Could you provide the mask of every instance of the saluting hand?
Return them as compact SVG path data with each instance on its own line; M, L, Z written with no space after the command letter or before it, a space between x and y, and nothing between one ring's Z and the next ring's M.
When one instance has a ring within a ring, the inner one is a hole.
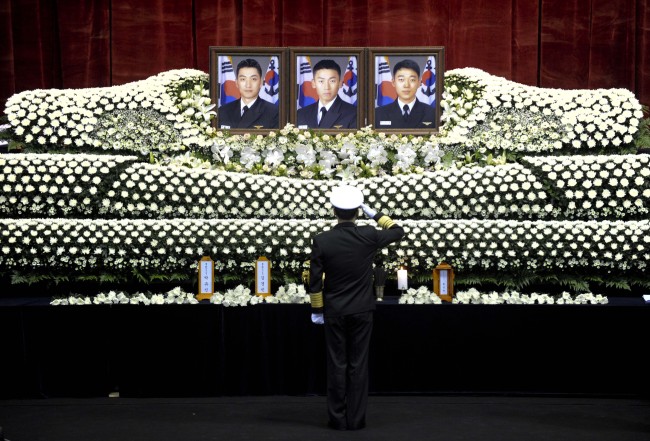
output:
M372 219L375 217L376 213L376 211L372 209L368 206L364 204L361 204L360 207L363 211L366 216L370 219Z

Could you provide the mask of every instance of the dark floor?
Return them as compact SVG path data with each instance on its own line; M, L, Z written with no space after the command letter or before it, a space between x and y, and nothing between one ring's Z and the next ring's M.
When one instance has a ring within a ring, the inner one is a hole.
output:
M337 432L326 428L325 397L301 397L272 396L169 399L136 399L114 398L78 399L0 400L0 423L7 441L59 441L218 440L222 441L253 440L313 441L326 440L442 440L601 441L650 440L650 399L626 398L490 396L371 396L369 403L367 429L355 432Z

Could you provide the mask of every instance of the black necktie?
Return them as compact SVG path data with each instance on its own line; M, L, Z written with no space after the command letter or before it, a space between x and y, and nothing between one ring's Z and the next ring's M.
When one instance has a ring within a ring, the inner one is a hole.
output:
M320 120L318 124L320 126L323 121L324 118L326 113L327 113L327 109L324 107L323 107L319 110L321 110L321 116Z
M403 107L404 112L403 115L405 119L408 118L409 114L409 106L405 104Z
M249 109L249 107L248 106L244 106L242 110L242 112L241 116L243 117L243 116Z

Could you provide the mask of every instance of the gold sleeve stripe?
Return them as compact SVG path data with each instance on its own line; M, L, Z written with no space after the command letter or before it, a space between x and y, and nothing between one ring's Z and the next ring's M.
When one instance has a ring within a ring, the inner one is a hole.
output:
M316 293L310 294L310 299L312 308L323 308L323 299L322 292L318 292L320 293Z
M384 215L377 221L380 227L384 229L388 229L395 225L394 221L389 217L385 215Z

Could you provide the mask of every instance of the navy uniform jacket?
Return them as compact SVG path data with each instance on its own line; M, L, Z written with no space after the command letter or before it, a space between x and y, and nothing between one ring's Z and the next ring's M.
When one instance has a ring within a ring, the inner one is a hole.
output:
M238 128L257 128L254 126L261 126L258 128L279 128L279 115L278 106L258 97L254 104L242 117L240 99L234 101L219 107L218 118L218 127L235 129Z
M359 226L352 222L341 222L330 230L319 234L313 238L310 268L310 293L312 297L312 312L316 313L323 312L325 317L333 317L375 310L375 301L373 290L373 262L377 250L401 239L405 231L385 215L378 212L374 219L385 229L379 230L373 226ZM315 303L313 298L322 292L322 310L319 301Z
M403 115L403 109L400 108L397 100L387 105L379 107L375 109L375 130L383 129L420 128L436 128L435 111L433 107L417 100L417 99L409 116L405 119ZM390 124L382 123L388 121L392 122Z
M334 102L326 114L319 127L318 122L317 115L320 110L318 107L319 102L307 106L297 111L297 127L306 126L309 128L337 128L334 126L340 126L340 128L357 128L357 107L344 101L337 96Z

